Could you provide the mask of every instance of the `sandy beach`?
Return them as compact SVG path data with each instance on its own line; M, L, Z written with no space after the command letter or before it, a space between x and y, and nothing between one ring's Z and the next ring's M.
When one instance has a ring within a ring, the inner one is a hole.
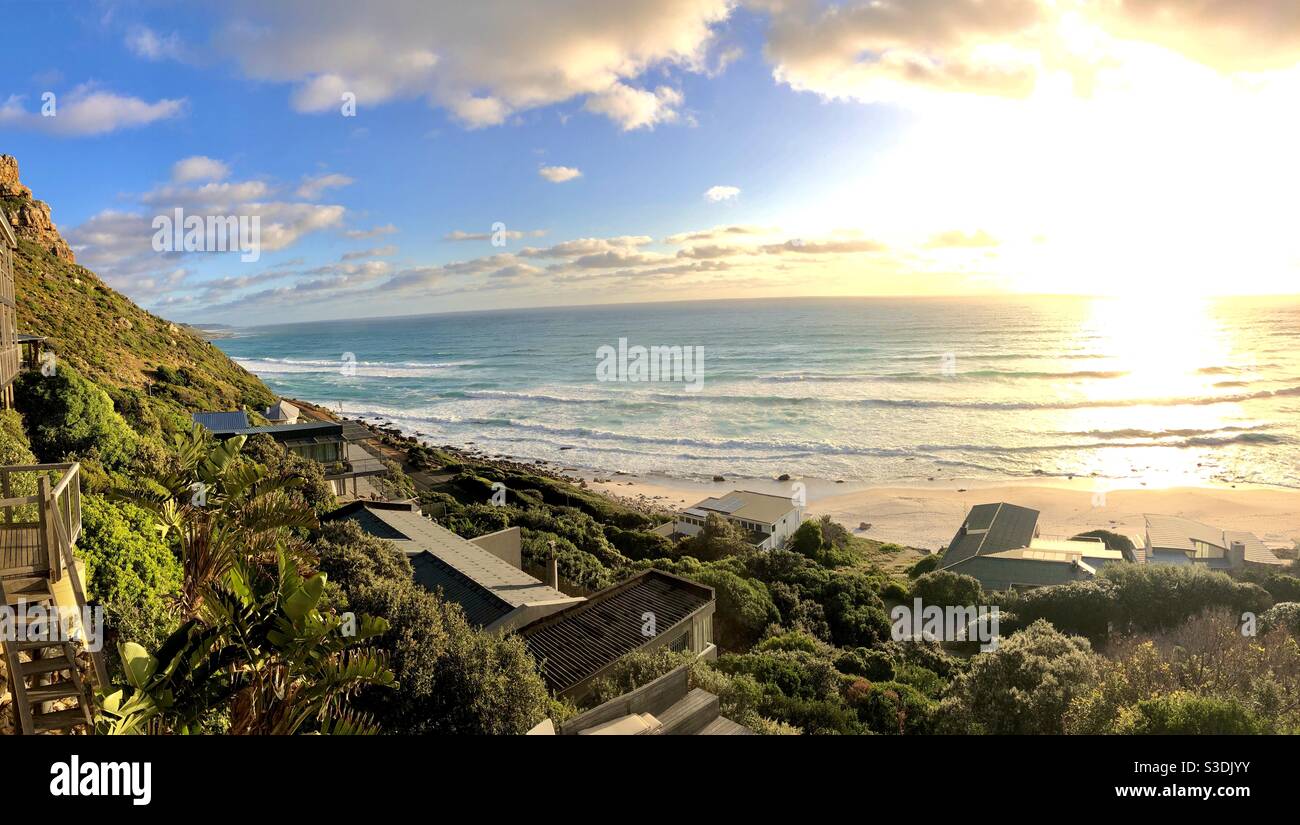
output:
M1045 536L1069 536L1098 527L1128 534L1140 532L1143 513L1177 515L1225 529L1250 530L1272 547L1289 547L1300 538L1300 492L1268 488L1232 488L1104 489L1093 478L1071 480L1028 480L1024 482L967 482L947 480L915 486L864 486L805 479L809 515L828 515L861 536L934 550L948 544L970 506L985 502L1006 501L1041 511L1040 529ZM583 475L590 486L611 495L674 508L735 489L790 495L793 483L739 478L722 482L694 482L659 477L599 476ZM872 526L865 531L858 528L864 521Z

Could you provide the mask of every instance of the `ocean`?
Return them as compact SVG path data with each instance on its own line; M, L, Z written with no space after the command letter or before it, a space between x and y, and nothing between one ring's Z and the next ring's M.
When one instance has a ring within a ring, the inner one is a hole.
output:
M1300 304L1288 301L1047 298L839 298L695 302L515 310L305 323L242 329L215 343L278 392L368 420L384 420L427 441L603 472L705 479L718 475L770 478L780 474L874 484L1085 476L1120 485L1263 484L1300 488ZM681 348L656 352L653 374L637 347Z

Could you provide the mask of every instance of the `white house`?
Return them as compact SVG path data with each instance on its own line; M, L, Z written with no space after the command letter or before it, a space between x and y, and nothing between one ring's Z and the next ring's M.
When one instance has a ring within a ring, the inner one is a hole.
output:
M804 508L795 504L791 497L746 491L732 491L724 496L707 498L680 512L674 525L675 532L689 536L695 535L704 527L707 517L711 514L726 518L742 529L757 548L765 550L780 548L797 529L803 520Z

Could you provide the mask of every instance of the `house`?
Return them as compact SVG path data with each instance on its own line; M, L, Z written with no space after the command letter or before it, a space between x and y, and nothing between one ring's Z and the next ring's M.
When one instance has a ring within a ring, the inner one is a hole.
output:
M21 358L16 319L16 300L14 266L14 257L17 246L17 237L4 214L4 210L0 208L0 407L7 409L13 407L13 395L12 384L19 373Z
M276 404L268 408L263 412L263 416L271 423L277 425L298 423L300 412L299 408L284 399L279 399Z
M720 715L719 697L701 688L689 688L689 665L682 665L653 681L573 717L557 726L548 719L529 731L529 735L751 735L753 731Z
M1103 565L1125 562L1122 552L1109 550L1100 539L1070 539L1042 537L1038 527L1039 511L1001 502L978 505L972 508L942 557L939 569L972 576L988 591L1022 589L1091 579Z
M709 515L718 515L734 523L745 532L751 544L761 550L778 549L797 530L803 519L803 507L794 503L791 497L746 491L732 491L724 496L707 498L679 513L673 527L674 532L688 536L696 535L704 526Z
M387 472L382 461L363 448L359 443L372 437L370 431L359 425L329 421L308 421L253 427L244 411L195 412L191 418L221 440L237 436L267 435L290 452L325 465L325 478L332 484L334 493L341 496L349 494L348 481L352 482L351 496L361 495L360 480L370 476L382 475Z
M713 617L716 605L713 589L654 569L589 596L585 601L525 626L518 631L540 668L544 681L556 697L579 699L591 691L592 682L607 673L621 658L635 651L650 651L664 648L692 652L698 657L712 660L718 655L713 639Z
M516 526L468 541L424 516L417 505L399 502L354 501L321 517L321 522L351 520L368 534L390 541L405 553L412 565L416 581L431 592L441 591L444 598L461 605L469 622L482 630L506 632L585 601L582 597L571 596L559 591L553 564L551 584L545 584L521 569L520 530Z
M1184 518L1164 515L1144 514L1144 529L1135 542L1138 562L1149 564L1199 565L1216 570L1236 570L1244 568L1278 569L1290 563L1286 560L1278 559L1258 537L1246 531L1226 531Z

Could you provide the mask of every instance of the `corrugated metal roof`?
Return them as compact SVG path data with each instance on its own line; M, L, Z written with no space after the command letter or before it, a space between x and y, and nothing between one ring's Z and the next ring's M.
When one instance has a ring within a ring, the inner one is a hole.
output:
M430 552L425 551L410 558L416 582L431 592L441 591L443 598L460 605L470 623L479 627L485 627L510 614L516 608L460 572Z
M192 420L213 433L219 433L248 428L250 423L246 413L242 411L223 411L219 412L201 412L192 414Z
M585 602L527 625L519 631L531 653L537 661L548 687L556 694L562 694L585 682L626 654L645 646L713 601L713 589L655 570L648 570L625 582L594 594ZM658 636L643 636L643 614L653 612Z

